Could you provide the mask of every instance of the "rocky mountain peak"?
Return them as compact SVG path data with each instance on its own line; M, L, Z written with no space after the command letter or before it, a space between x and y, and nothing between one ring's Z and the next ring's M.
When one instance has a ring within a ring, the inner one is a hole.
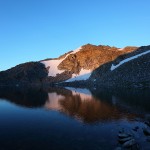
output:
M113 47L106 45L108 46L102 45L98 45L98 46L90 44L85 44L87 45L84 45L75 50L72 50L59 57L52 60L51 59L42 61L41 63L43 63L47 69L49 76L48 78L49 82L55 82L62 81L66 80L70 78L75 78L73 79L77 80L77 77L89 74L88 76L89 76L91 72L100 66L115 59L119 56L133 51L136 50L136 47L126 47L125 49L121 50L118 48L113 46Z
M119 48L107 46L101 45L98 46L94 45L88 44L83 46L79 49L81 50L76 53L71 54L69 55L59 64L58 69L63 70L71 71L75 73L77 73L79 72L81 68L89 70L93 70L100 66L101 65L109 61L111 61L113 60L120 55L125 54L125 53L134 51L137 48L135 47L127 47L122 51L119 50Z

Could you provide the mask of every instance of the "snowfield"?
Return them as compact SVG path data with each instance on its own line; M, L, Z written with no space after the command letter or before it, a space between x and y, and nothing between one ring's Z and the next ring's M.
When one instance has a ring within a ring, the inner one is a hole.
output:
M82 47L79 47L79 48L75 50L67 55L66 56L65 58L59 60L55 60L41 61L43 62L40 62L44 64L46 68L49 68L48 76L56 77L57 74L60 74L64 72L66 70L60 70L59 71L58 66L68 55L76 53L82 49Z
M115 65L113 63L110 69L112 72L114 70L125 63L135 59L139 57L147 54L150 53L150 50L147 51L140 54L138 54L134 56L130 57L119 62L119 64Z
M78 52L83 48L81 47L79 47L79 48L68 54L67 54L65 58L57 60L52 60L44 61L40 62L44 64L47 69L48 67L49 73L48 71L48 76L56 77L57 74L60 74L64 72L66 70L60 70L59 71L58 66L68 55L77 53ZM74 81L85 80L89 79L90 76L92 71L91 70L81 69L80 73L78 74L74 74L73 73L72 78L71 78L68 80L64 82L70 82Z
M92 70L91 72L91 70L81 69L80 73L78 74L74 74L73 73L72 78L69 79L64 82L69 82L78 81L90 79L89 78L91 75Z
M41 62L45 65L46 68L50 67L49 68L48 76L52 76L55 77L56 75L64 72L64 70L60 70L56 67L64 60L62 59L60 60L53 60L45 61Z

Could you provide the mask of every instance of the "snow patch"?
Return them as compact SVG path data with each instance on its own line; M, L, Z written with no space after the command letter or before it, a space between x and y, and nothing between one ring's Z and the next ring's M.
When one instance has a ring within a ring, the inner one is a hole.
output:
M42 62L45 66L47 69L49 66L48 75L48 76L52 76L55 77L56 75L64 72L64 70L60 70L58 69L58 65L64 60L62 59L60 60L54 60L44 61Z
M120 64L115 65L113 63L110 69L112 72L114 70L123 64L130 61L135 59L139 57L147 54L150 53L150 50L147 51L136 55L123 60L120 62L118 63Z
M96 79L92 80L95 82L96 82Z
M74 54L78 52L83 48L81 47L80 47L76 49L72 52L69 54Z
M92 70L91 72L91 70L87 70L82 68L79 74L73 74L71 79L66 80L65 82L69 82L78 81L90 79L89 78L91 75Z
M117 50L122 51L124 50L124 48L120 48Z
M82 47L79 47L79 48L70 53L65 56L65 58L58 60L54 60L42 61L41 63L45 65L46 68L48 68L48 76L51 76L56 77L57 74L60 74L64 72L66 70L60 70L58 69L58 65L65 59L66 59L67 56L71 54L75 54L76 53L82 49Z

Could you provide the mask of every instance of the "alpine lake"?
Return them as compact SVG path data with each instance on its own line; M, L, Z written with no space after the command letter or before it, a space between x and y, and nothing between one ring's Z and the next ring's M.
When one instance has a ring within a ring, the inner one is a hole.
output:
M24 89L19 88L15 89L5 87L7 88L1 88L0 93L0 150L110 150L133 149L150 150L150 94L149 90L138 91L134 90L125 91L118 91L110 92L110 90L103 90L74 88L68 87L63 88L57 87L51 87L44 89L40 88Z

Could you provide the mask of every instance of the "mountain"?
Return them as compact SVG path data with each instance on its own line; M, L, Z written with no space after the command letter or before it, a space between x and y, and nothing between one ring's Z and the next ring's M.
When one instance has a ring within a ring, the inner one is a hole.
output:
M150 46L144 46L140 47L135 51L122 55L121 55L118 57L113 61L107 63L99 67L95 70L94 70L92 75L90 79L91 79L91 82L97 82L102 86L118 88L122 87L131 88L149 88L150 86L150 69L149 71L150 65Z
M120 49L115 47L105 46L101 45L97 46L89 44L87 44L73 51L71 51L63 55L58 58L54 59L48 59L41 61L40 62L45 65L46 68L48 72L48 77L45 82L63 82L61 81L69 82L76 81L85 80L89 79L90 76L93 71L94 70L100 66L117 58L119 56L133 51L138 48L136 47L127 47L123 49Z
M86 83L85 85L99 86L116 87L141 87L149 85L149 70L150 64L149 60L150 56L150 46L134 47L129 46L121 49L120 48L101 45L95 46L96 45L86 44L75 50L70 51L61 56L57 58L53 58L42 60L38 62L31 62L23 64L17 66L2 72L0 72L0 85L13 85L17 86L22 85L27 85L50 84L58 83L62 85L71 85L76 84L80 85Z

